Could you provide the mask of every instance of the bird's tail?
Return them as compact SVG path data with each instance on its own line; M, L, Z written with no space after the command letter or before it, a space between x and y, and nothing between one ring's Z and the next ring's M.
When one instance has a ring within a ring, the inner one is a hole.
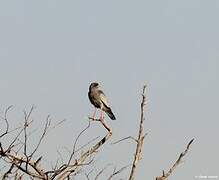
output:
M113 120L117 120L116 119L111 109L112 108L108 108L106 112L109 117Z

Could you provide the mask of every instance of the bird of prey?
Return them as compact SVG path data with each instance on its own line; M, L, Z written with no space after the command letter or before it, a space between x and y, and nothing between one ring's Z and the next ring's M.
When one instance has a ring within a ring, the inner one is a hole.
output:
M103 111L105 111L108 116L113 120L115 120L116 119L110 107L106 97L102 90L99 89L99 84L96 82L94 82L90 84L88 95L90 102L94 105L95 109L95 110L92 117L94 120L96 112L96 108L99 108L101 110L100 114L100 118L102 121L104 117L103 115Z

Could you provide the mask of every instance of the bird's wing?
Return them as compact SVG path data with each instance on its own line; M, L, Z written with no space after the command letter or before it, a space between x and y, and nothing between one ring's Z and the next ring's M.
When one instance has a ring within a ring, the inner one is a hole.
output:
M108 108L110 107L110 106L104 93L102 92L104 91L99 90L99 97L103 104Z

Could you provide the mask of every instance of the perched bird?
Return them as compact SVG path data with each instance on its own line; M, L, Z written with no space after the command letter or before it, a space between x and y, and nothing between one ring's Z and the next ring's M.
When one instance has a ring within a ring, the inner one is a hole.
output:
M103 111L105 111L108 116L113 120L115 120L116 119L109 105L106 97L102 90L99 89L99 84L96 82L94 82L90 84L88 95L90 102L94 105L95 109L95 110L92 117L94 120L96 112L96 108L102 109L101 110L100 119L102 119L102 121L104 117L103 115Z

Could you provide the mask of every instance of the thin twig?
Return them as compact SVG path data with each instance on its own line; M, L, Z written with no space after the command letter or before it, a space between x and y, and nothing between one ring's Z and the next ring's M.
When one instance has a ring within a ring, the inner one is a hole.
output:
M67 165L69 165L71 161L73 156L75 153L76 145L80 137L90 126L90 122L89 120L87 127L84 128L78 135L74 143L73 147L72 152L68 161Z
M25 123L24 121L24 155L25 155L27 160L26 167L25 168L27 172L28 166L28 162L27 147L27 137L28 139L27 133L28 121L33 111L34 107L35 106L31 106L31 108L29 112L27 113L25 110L24 113L24 117L25 115L24 119Z
M7 116L8 112L13 106L12 105L8 107L7 107L4 114L4 118L3 118L6 124L6 129L4 133L0 135L0 139L1 138L7 134L8 134L9 129L9 125Z
M126 166L125 166L121 168L118 170L117 171L115 167L113 171L113 172L107 180L110 180L115 176L119 174L123 171L128 167L130 166L128 165Z
M14 167L14 164L12 163L8 171L4 174L2 179L5 180L7 177L8 179L9 173L10 175Z
M114 142L110 144L114 144L113 145L121 142L122 141L130 139L136 142L137 144L138 142L138 140L131 136L129 136L124 138L123 138L115 142Z
M94 138L89 141L85 144L81 146L76 150L75 149L75 153L76 153L84 148L99 138L101 136L98 136Z
M111 165L109 164L107 165L97 173L96 178L95 176L94 180L98 180L98 179L103 172Z
M31 159L36 151L37 151L41 143L45 136L50 125L51 121L49 118L50 118L49 114L46 119L46 121L44 129L39 141L37 145L30 155L29 158Z

